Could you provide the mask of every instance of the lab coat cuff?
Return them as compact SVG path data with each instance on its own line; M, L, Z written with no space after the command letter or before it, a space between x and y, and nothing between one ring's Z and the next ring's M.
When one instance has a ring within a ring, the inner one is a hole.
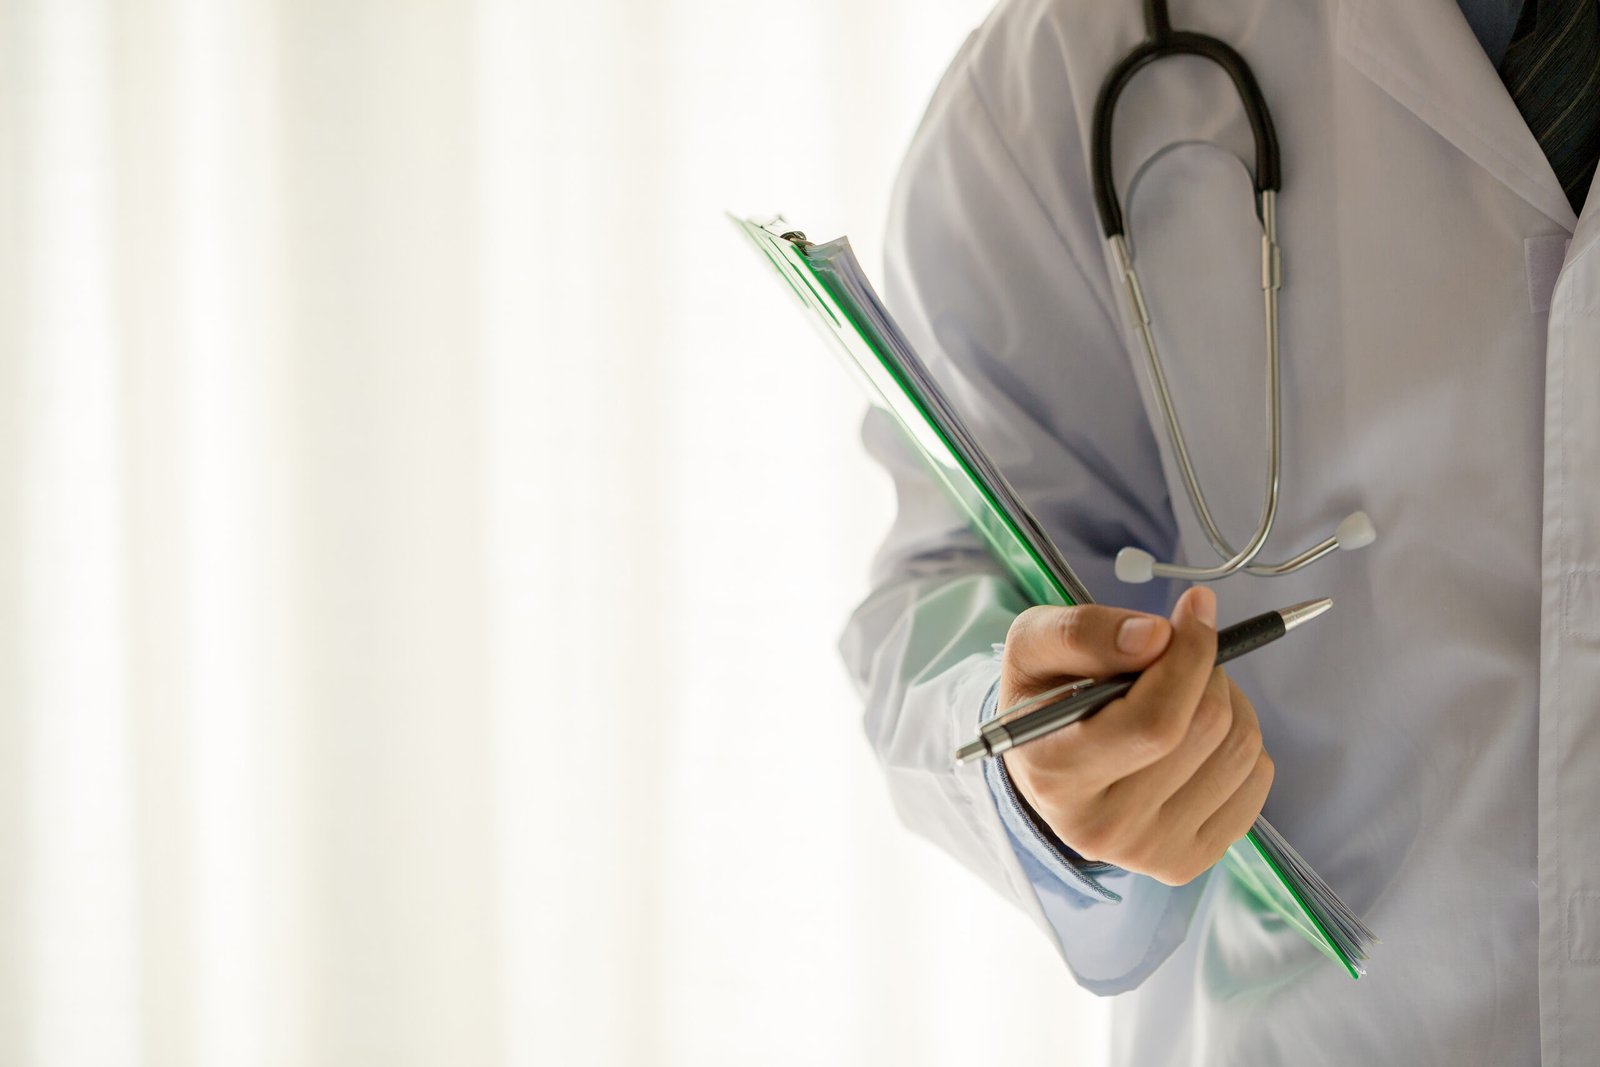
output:
M1012 845L1032 877L1046 876L1096 901L1120 904L1122 896L1107 887L1098 879L1126 872L1110 864L1088 861L1059 839L1016 789L1002 758L984 759L984 773L992 798ZM979 726L998 714L999 677L988 689L978 720ZM1034 859L1034 864L1025 863L1027 857Z

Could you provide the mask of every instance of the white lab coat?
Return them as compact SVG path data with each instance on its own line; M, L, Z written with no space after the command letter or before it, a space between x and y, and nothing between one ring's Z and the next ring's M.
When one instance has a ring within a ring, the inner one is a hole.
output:
M905 823L944 847L1040 922L1082 983L1117 998L1116 1062L1130 1064L1600 1064L1600 188L1577 219L1536 142L1452 0L1232 0L1174 4L1173 24L1221 36L1254 66L1282 142L1284 498L1267 556L1277 560L1323 537L1352 509L1371 513L1379 540L1280 580L1235 576L1218 587L1223 622L1312 597L1333 596L1335 610L1299 634L1229 667L1256 705L1278 773L1266 814L1382 937L1365 979L1355 983L1290 930L1260 917L1221 875L1175 890L1122 873L1123 904L1089 903L1057 886L1050 916L1010 848L979 768L952 769L951 749L970 737L997 666L989 653L1021 604L887 424L869 415L863 437L897 480L900 514L873 565L874 592L853 614L840 645L867 699L866 725ZM886 301L1090 589L1106 602L1161 608L1177 590L1119 585L1110 558L1126 543L1195 563L1215 559L1186 502L1093 209L1087 163L1091 111L1103 73L1144 35L1135 0L1007 1L967 43L937 91L898 183L889 229ZM1201 59L1164 60L1138 77L1118 108L1115 161L1135 251L1182 418L1220 524L1237 545L1254 528L1265 474L1259 238L1241 159L1253 159L1245 118L1224 75Z

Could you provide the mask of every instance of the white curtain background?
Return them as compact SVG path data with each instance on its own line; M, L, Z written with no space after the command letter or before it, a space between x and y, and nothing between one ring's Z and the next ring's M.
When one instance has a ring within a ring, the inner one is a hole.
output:
M988 0L646 1L0 0L0 1065L90 1065L1093 1064L1104 1054L1104 1008L1076 991L1043 936L956 864L896 824L834 644L893 511L892 491L856 441L862 398L721 212L783 210L821 238L847 231L875 268L891 177L936 79Z

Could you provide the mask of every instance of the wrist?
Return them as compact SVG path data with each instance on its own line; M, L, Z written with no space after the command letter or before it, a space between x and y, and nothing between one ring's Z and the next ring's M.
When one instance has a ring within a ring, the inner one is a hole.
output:
M999 760L1003 777L1010 785L1020 810L1036 833L1065 859L1086 872L1094 873L1116 869L1115 865L1086 857L1062 840L1038 808L1026 784L1026 777L1017 775L1007 759L1015 749L1001 755Z

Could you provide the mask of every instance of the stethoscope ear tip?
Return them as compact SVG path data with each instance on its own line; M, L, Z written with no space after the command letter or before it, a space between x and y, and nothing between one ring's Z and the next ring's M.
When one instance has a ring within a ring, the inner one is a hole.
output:
M1150 582L1154 575L1155 558L1149 552L1129 546L1120 550L1116 557L1114 571L1116 578L1125 583L1140 584Z
M1348 516L1337 525L1334 538L1340 550L1356 550L1370 545L1376 539L1376 531L1369 516L1363 511L1357 511Z

